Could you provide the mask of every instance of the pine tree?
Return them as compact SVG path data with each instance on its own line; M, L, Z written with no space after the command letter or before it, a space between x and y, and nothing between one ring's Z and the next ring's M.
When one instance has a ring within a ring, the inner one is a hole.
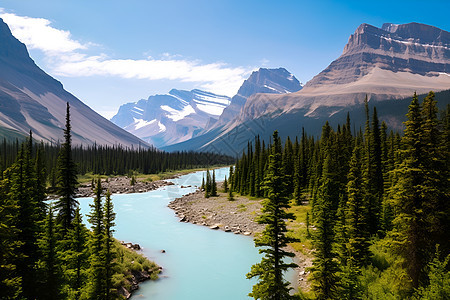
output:
M450 272L447 267L449 263L450 259L450 254L445 257L443 261L440 260L440 255L439 248L440 247L436 246L436 252L432 261L428 265L429 273L428 271L429 283L426 287L421 287L418 291L417 298L425 300L446 299L450 299Z
M78 201L74 198L75 194L75 187L77 183L77 179L76 166L72 158L71 134L70 115L70 108L69 103L67 103L66 116L66 126L64 130L64 136L65 140L58 156L57 167L57 180L58 194L60 198L56 203L56 208L58 211L58 223L62 225L62 235L65 236L70 227L75 214L76 207L78 206Z
M224 192L227 193L228 191L228 186L227 177L225 176L223 184L224 188Z
M420 105L416 94L415 93L409 108L403 140L403 144L405 148L402 152L403 162L396 171L398 179L395 187L394 202L397 213L393 223L396 227L394 234L398 244L398 249L403 256L406 268L411 279L413 286L417 288L424 279L424 275L423 271L427 261L427 255L428 236L423 207L423 201L424 181L425 175L423 170L424 154L424 148L422 136L422 128L423 124Z
M17 200L13 197L11 197L11 188L13 172L14 167L10 167L3 172L3 180L0 181L0 242L0 299L18 299L21 292L21 286L22 280L21 275L17 270L17 258L21 256L19 250L22 245L22 242L18 240L19 232L16 226L17 222L18 210Z
M259 299L292 299L289 293L288 283L283 278L283 272L291 268L297 267L295 263L287 263L283 260L288 257L292 257L295 255L282 249L288 245L286 244L295 240L286 236L287 230L285 220L294 219L293 215L285 211L289 206L289 193L286 185L285 176L283 172L282 160L281 143L276 130L273 135L273 143L269 159L268 171L264 183L268 193L268 199L263 203L262 214L258 219L258 223L263 224L267 224L261 236L255 239L255 247L266 247L258 251L265 255L261 262L252 266L251 271L247 274L247 278L258 277L259 281L253 288L249 296Z
M21 248L17 251L23 255L17 262L17 271L22 277L22 293L25 298L32 298L37 292L38 286L35 266L38 259L38 250L37 241L39 233L38 218L41 214L37 204L42 199L38 199L34 162L32 159L32 137L31 132L26 144L22 144L15 170L12 180L11 197L16 199L18 205L17 228L19 230L18 238L21 243Z
M346 262L342 267L342 271L339 274L339 284L337 292L337 299L363 299L363 292L361 284L359 281L359 277L361 274L360 268L358 266L359 263L350 255Z
M206 175L205 193L205 198L209 198L211 195L212 190L211 192L212 185L211 182L211 178L209 170L207 170Z
M213 170L213 173L211 183L211 196L216 197L218 196L217 191L217 186L215 178L215 170Z
M355 259L352 264L356 267L363 266L368 262L369 254L369 243L368 241L369 237L367 224L366 222L367 210L364 204L363 194L362 190L361 157L360 139L357 137L350 162L350 171L348 175L347 193L348 193L346 220L347 233L349 237L347 248L348 253L345 253L348 258L351 256Z
M423 121L422 127L423 157L422 163L424 170L423 194L424 200L423 206L429 233L431 242L428 251L432 253L434 244L440 244L445 253L450 252L450 242L448 238L448 233L450 229L450 188L448 182L448 169L446 169L446 160L450 150L441 148L442 143L443 133L441 125L437 117L438 110L436 105L435 94L431 91L424 99L421 112Z
M114 264L113 259L114 261L115 254L113 251L113 246L114 240L113 235L115 223L114 222L115 218L115 214L113 208L113 204L111 199L111 195L109 191L107 191L105 199L104 210L104 229L105 233L104 244L104 259L106 283L105 290L106 288L106 298L107 300L115 298L113 296L112 280Z
M93 204L90 204L91 212L88 216L92 231L90 241L91 254L90 257L90 284L91 282L90 291L90 299L104 299L106 294L106 284L104 259L104 218L102 206L102 192L101 179L98 177L95 195Z
M57 258L56 248L57 248L56 226L53 213L53 208L49 207L44 226L44 231L39 241L39 245L41 253L41 259L39 262L39 266L42 273L41 280L43 281L42 286L39 290L39 294L41 294L41 299L46 299L53 300L60 299L60 272L58 268L59 262ZM35 298L36 294L32 296Z
M82 217L79 209L77 207L71 228L68 232L67 239L63 240L64 245L60 248L64 249L58 254L60 258L62 269L63 267L63 274L65 278L65 283L63 289L63 293L67 299L79 299L83 288L87 283L89 263L88 234L89 234L88 230L82 221Z
M231 188L228 190L228 199L229 201L233 201L234 200L233 191Z
M333 244L335 240L334 226L335 212L334 205L338 184L334 181L333 166L331 158L332 154L330 150L325 150L325 159L323 165L321 184L318 191L315 216L316 226L316 231L314 235L315 255L312 268L312 287L317 299L332 299L336 298L338 277L337 279L338 266L335 260L337 255L333 250Z

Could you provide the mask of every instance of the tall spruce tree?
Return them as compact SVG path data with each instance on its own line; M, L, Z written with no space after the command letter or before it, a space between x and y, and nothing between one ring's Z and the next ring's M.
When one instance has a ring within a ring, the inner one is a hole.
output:
M422 130L423 122L421 112L421 108L416 94L415 93L413 99L409 107L403 140L404 149L402 153L403 162L396 171L398 175L398 180L395 187L394 201L396 208L397 214L394 220L394 224L396 228L394 235L399 246L398 249L403 257L408 274L412 281L413 287L417 288L424 280L424 268L427 262L427 248L429 235L428 235L424 212L424 200L423 193L425 189L424 184L425 175L423 166L424 158L424 148L422 134Z
M315 255L312 268L312 288L316 295L317 299L334 299L337 295L337 279L338 266L335 259L337 256L333 248L333 244L335 241L335 234L334 230L336 210L335 205L339 198L339 183L336 179L334 159L334 155L331 145L331 132L328 123L324 127L322 133L322 140L324 155L324 159L321 180L321 184L318 190L315 206L315 215L316 231L314 235Z
M56 250L57 246L56 226L52 207L49 207L45 221L44 230L40 239L39 238L39 243L41 254L41 258L39 262L39 267L42 274L39 278L43 281L39 290L39 298L44 299L55 300L61 298L60 291L61 280L60 282L61 273L59 269L59 263ZM35 298L36 294L32 296Z
M252 266L251 271L247 274L247 278L259 277L258 283L254 285L252 291L249 295L257 299L292 299L293 297L289 294L290 288L287 286L290 284L283 279L283 273L289 269L297 266L293 263L286 263L284 259L288 257L293 257L294 254L284 250L288 243L295 241L295 240L286 236L287 230L285 220L293 219L295 217L286 211L289 206L289 193L286 184L282 161L281 141L278 136L278 132L276 130L273 135L273 143L270 153L267 173L264 183L264 187L267 191L268 199L263 203L262 214L258 219L258 223L266 225L261 237L255 239L255 246L264 248L258 251L265 255L261 262Z
M98 178L95 192L94 203L90 204L91 212L88 216L92 231L90 239L90 245L91 251L90 260L90 280L89 299L99 299L97 300L105 299L106 291L106 281L105 274L104 241L105 237L104 230L104 218L102 202L102 192L101 179Z
M363 266L368 262L369 254L369 234L366 220L367 214L367 210L364 204L362 188L361 159L361 143L360 138L356 138L355 143L350 163L350 171L348 175L347 194L348 194L346 218L347 233L349 237L348 241L347 250L349 252L345 253L348 259L351 255L355 260L351 264L355 267Z
M436 244L440 244L440 249L446 253L450 252L450 242L448 236L450 228L450 188L448 183L449 177L448 165L446 165L446 160L450 150L441 147L444 135L442 126L439 121L437 115L438 111L435 99L435 95L432 91L424 98L421 111L423 120L422 129L422 138L424 154L423 155L424 180L423 187L424 206L423 207L430 236L431 234L429 249L431 253Z
M111 195L109 191L107 191L105 199L104 210L104 241L104 254L105 278L106 282L105 283L106 297L105 295L105 300L114 299L114 291L112 285L112 277L114 273L113 269L114 267L114 260L115 256L114 249L113 245L114 241L113 235L115 223L114 222L115 218L114 207L111 199Z
M213 170L213 173L211 181L211 196L216 197L218 195L217 192L217 186L215 178L215 170Z
M226 193L228 192L228 184L227 177L225 176L223 184L225 194Z
M66 114L66 122L64 132L64 137L65 141L62 145L57 162L57 180L58 194L60 197L55 206L58 211L58 223L62 225L62 235L64 237L71 226L72 221L75 215L75 210L78 205L78 201L74 198L75 194L75 187L77 183L77 177L76 166L72 158L71 130L70 117L70 108L69 103L67 103Z
M38 218L40 214L37 204L36 185L36 179L34 166L34 162L32 158L32 136L30 131L30 135L26 143L22 144L15 170L15 176L13 176L12 192L11 197L15 198L18 205L17 229L19 230L18 238L21 243L19 251L23 256L18 255L17 268L18 272L22 277L22 293L24 298L31 298L36 295L38 287L36 272L36 265L38 258L38 248L37 243L40 229L38 225Z
M89 232L88 230L82 221L82 216L78 207L75 212L75 216L72 222L72 225L68 232L66 240L61 241L64 245L61 247L62 251L58 253L59 258L61 262L61 266L63 270L64 281L63 292L64 296L69 299L79 299L82 293L82 289L86 285L88 276L89 260L88 238Z
M17 223L18 210L17 199L11 195L11 191L12 177L14 172L14 166L5 170L2 174L3 178L0 182L0 234L1 238L0 247L0 299L19 299L22 289L22 278L17 269L17 257L22 255L19 250L22 243L18 238L19 234L18 228L16 227Z

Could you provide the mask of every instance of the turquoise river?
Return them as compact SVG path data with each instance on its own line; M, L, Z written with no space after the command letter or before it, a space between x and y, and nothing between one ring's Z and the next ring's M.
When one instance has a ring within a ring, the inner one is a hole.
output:
M157 281L148 281L141 284L139 289L133 295L132 299L175 300L228 300L251 299L247 296L256 280L247 280L244 275L249 272L252 264L260 261L261 257L255 247L251 237L218 231L202 226L179 222L173 210L167 207L170 201L196 190L200 185L205 172L196 172L171 180L175 185L164 187L150 192L133 194L116 194L112 196L116 215L115 237L120 240L137 243L143 248L143 254L164 268ZM84 216L89 212L89 203L92 203L92 198L79 198L80 206ZM228 174L228 168L216 169L216 180L221 182ZM160 253L163 249L167 253Z

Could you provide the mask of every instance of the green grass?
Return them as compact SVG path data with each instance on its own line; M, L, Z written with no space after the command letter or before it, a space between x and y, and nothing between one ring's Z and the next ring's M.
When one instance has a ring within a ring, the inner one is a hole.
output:
M245 204L239 204L237 207L239 212L243 212L247 210L247 208Z
M294 220L289 220L287 223L289 231L288 235L295 238L299 240L299 242L291 243L291 245L295 251L298 251L307 256L311 256L311 251L313 248L311 238L307 238L306 221L306 213L309 212L310 216L310 225L311 223L311 206L307 205L296 205L292 200L291 204L291 208L287 212L293 213L295 218ZM310 234L313 230L310 226Z
M141 254L129 249L121 244L117 241L115 241L114 245L116 253L116 264L114 270L115 272L113 276L113 287L117 289L123 286L130 292L131 284L132 272L138 272L145 271L150 274L150 279L154 280L158 279L158 275L160 272L159 266L149 260Z

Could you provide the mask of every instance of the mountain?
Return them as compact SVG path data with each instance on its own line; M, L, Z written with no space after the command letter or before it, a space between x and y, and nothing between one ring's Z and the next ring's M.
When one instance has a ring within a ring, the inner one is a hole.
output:
M371 103L377 102L377 106L383 105L390 116L386 120L389 125L398 126L400 114L393 116L388 106L396 107L394 100L412 96L415 91L420 94L430 91L440 91L450 89L450 33L432 26L416 23L397 25L388 23L379 28L366 24L361 24L350 38L341 56L311 80L298 92L283 94L257 94L250 96L235 118L223 126L224 130L212 131L184 143L167 147L166 150L185 149L197 149L203 151L220 151L238 156L249 140L257 134L268 139L273 130L279 130L282 136L298 134L303 126L311 134L320 134L320 128L326 120L342 115L342 122L347 111L359 112L366 95ZM444 96L442 100L449 104L449 98Z
M118 112L110 121L123 128L129 132L158 147L160 147L187 140L195 136L209 124L214 124L223 111L230 103L230 97L218 95L196 89L189 91L172 89L168 94L151 96L146 100L141 100L137 102L124 104L119 108Z
M257 71L254 71L247 80L245 80L235 96L232 96L231 103L223 112L219 119L211 128L217 128L226 124L231 121L237 116L249 97L257 93L276 94L284 94L296 92L302 89L302 85L295 77L295 76L283 68L271 69L261 68Z
M66 103L71 105L71 119L73 143L86 145L94 143L108 145L120 144L126 146L146 145L141 140L112 123L95 112L70 93L65 91L61 83L50 76L38 67L30 57L25 45L18 41L12 34L7 24L0 18L0 136L7 138L18 137L28 135L30 128L33 132L33 137L38 140L49 141L62 141L65 123Z

